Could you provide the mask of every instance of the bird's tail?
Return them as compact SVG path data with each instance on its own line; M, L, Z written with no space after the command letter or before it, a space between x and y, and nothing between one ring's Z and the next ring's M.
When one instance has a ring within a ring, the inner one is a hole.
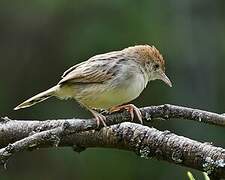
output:
M59 89L59 85L57 85L47 90L36 95L25 101L16 107L15 106L14 110L18 110L24 108L30 107L49 98L55 95L55 92Z

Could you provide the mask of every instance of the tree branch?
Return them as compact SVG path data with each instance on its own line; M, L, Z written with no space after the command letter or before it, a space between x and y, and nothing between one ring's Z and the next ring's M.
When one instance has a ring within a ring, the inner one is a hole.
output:
M154 157L174 163L203 171L205 171L218 177L225 177L225 149L219 148L206 143L202 143L180 136L174 134L167 131L162 132L145 126L132 123L127 123L117 124L130 120L130 115L126 111L124 112L114 113L107 116L106 124L114 126L107 127L93 131L87 131L93 129L97 129L96 121L92 119L79 119L59 120L37 121L21 121L11 120L6 118L2 119L0 126L0 145L2 149L0 149L0 159L3 164L15 153L29 149L58 146L73 146L76 151L80 151L88 147L107 147L123 149L133 151L142 157L146 158L150 157ZM161 105L142 108L140 109L144 118L143 121L149 121L153 118L164 118L162 119L179 118L193 120L221 126L225 126L225 116L205 111L171 105Z

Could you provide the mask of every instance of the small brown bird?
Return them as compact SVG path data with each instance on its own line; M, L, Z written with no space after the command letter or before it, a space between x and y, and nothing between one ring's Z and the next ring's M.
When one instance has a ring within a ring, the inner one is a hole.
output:
M99 126L100 121L106 126L104 116L94 109L104 109L113 112L122 109L128 110L131 114L133 120L134 112L142 123L142 115L138 108L131 104L123 105L138 97L147 85L148 82L154 80L159 79L163 81L172 88L172 83L166 75L165 72L165 63L162 56L154 46L144 45L135 45L137 46L130 47L120 50L94 56L89 59L74 66L65 71L61 80L57 85L29 99L17 106L14 110L16 110L29 107L35 104L45 100L53 96L63 99L73 98L79 102L83 106L87 108L93 114Z

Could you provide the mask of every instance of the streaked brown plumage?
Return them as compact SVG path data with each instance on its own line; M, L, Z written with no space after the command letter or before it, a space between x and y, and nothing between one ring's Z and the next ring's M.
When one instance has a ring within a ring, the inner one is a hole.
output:
M93 110L93 108L110 110L111 111L116 111L122 108L127 109L132 115L137 114L141 122L141 113L134 105L123 105L138 97L144 89L149 81L159 79L163 81L170 86L172 85L169 79L165 74L165 62L162 56L154 46L144 45L138 45L123 49L123 50L111 52L94 56L87 60L72 67L63 73L62 80L57 85L27 100L15 108L15 110L23 108L29 107L50 97L55 96L62 99L73 98L91 111L99 124L100 120L105 126L104 120L104 116Z

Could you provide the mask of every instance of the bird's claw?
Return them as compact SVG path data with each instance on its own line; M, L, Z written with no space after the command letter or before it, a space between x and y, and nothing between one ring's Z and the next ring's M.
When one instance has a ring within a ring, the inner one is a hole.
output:
M105 128L107 126L105 122L106 121L106 117L103 115L94 110L90 110L93 115L94 116L97 123L97 126L98 128L101 122Z
M122 109L126 109L130 114L131 116L131 120L132 122L134 118L134 114L136 114L137 117L141 124L143 124L141 111L134 105L132 104L126 104L128 105L117 106L119 107L114 107L110 109L110 112L114 112L119 111Z

